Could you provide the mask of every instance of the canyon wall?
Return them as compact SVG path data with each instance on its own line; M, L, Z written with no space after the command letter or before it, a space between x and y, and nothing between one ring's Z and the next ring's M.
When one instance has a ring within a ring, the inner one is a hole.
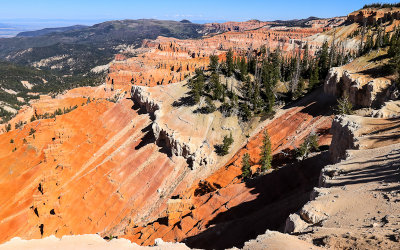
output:
M385 22L389 20L394 20L392 19L400 20L400 8L396 7L397 8L387 8L381 9L369 8L356 11L349 14L347 18L347 21L351 23L356 22L360 24L364 24L365 23L369 25L374 25L380 22Z
M97 99L70 112L52 119L42 119L28 124L19 129L0 135L1 140L0 163L3 167L0 174L2 181L0 185L1 199L0 228L2 241L18 236L25 238L37 238L54 234L58 236L70 234L95 233L109 231L116 231L131 220L139 223L153 217L165 208L170 193L186 175L189 169L185 160L181 157L169 156L163 152L162 148L151 142L152 136L150 115L141 115L131 109L132 105L130 99L114 103L101 99Z
M303 167L298 166L288 167L280 170L279 166L293 162L294 149L313 131L320 135L320 145L329 145L331 140L329 130L332 120L329 114L320 113L317 109L322 106L330 106L329 98L320 91L308 99L310 101L281 113L271 121L266 121L261 129L245 142L244 146L231 157L226 164L204 179L194 183L189 189L183 189L169 200L166 212L163 217L144 226L130 225L125 229L124 237L142 245L152 245L157 237L167 241L185 241L191 248L216 247L223 248L242 245L251 236L243 231L238 225L248 225L259 233L263 233L267 228L278 230L288 215L290 210L296 210L297 206L308 199L307 192L318 183L319 166L316 162L324 162L312 160L304 162ZM244 153L250 153L252 162L256 163L252 169L253 173L257 173L260 167L257 163L259 160L260 146L264 129L267 129L271 137L274 159L275 171L270 170L266 176L253 181L251 185L241 182L241 161ZM267 211L271 209L277 213L274 219L260 219L260 211ZM287 209L276 210L287 195L293 198L290 206L286 203ZM315 178L309 177L308 181L298 177L304 175L303 171L307 171L310 176L315 172ZM298 176L296 180L292 180L293 185L286 186L291 175ZM253 205L241 207L245 202ZM214 239L210 241L204 241L205 237ZM244 210L231 215L237 209ZM318 102L310 102L314 97ZM271 188L276 191L270 193ZM222 226L227 224L231 227ZM293 175L294 170L297 174Z
M130 49L122 50L120 55L118 55L110 66L106 85L115 88L124 88L132 84L142 86L149 86L165 85L181 81L194 72L196 68L200 68L207 69L210 55L219 55L220 60L224 60L224 56L227 50L232 48L236 55L240 55L250 52L256 52L262 45L273 50L280 48L284 54L290 54L297 50L300 43L308 37L330 29L340 24L340 21L321 21L314 20L315 25L311 25L311 27L288 27L282 26L270 27L265 23L261 23L257 21L249 21L241 28L219 34L206 37L202 39L191 39L181 40L173 38L159 37L155 40L144 40L141 48L134 50ZM310 53L313 53L319 49L324 41L313 41L310 45ZM220 25L230 27L234 24L228 23ZM217 24L210 24L213 27ZM251 29L253 26L258 28Z
M330 69L325 82L324 87L325 93L339 97L348 96L351 103L357 107L378 107L390 98L393 89L391 88L392 84L391 80L387 79L373 79L369 81L368 79L355 75L351 72L340 67Z
M210 55L217 54L222 60L228 48L234 48L235 56L249 50L255 51L264 45L273 49L279 47L286 53L291 53L301 40L326 29L321 26L310 28L269 27L255 23L255 30L232 31L198 40L183 40L161 37L153 41L144 41L141 49L122 51L110 65L106 83L100 86L73 89L55 98L44 96L23 109L11 122L27 122L21 126L0 134L0 242L4 242L16 236L33 239L54 235L60 237L64 235L92 233L120 235L140 244L152 245L157 237L172 241L186 240L200 233L218 234L211 229L214 222L223 228L225 224L235 225L236 236L240 233L237 222L242 220L249 224L257 221L259 207L267 211L271 206L278 216L260 221L256 233L264 233L269 226L279 228L282 218L301 204L316 178L306 179L306 172L319 172L319 165L312 164L295 170L303 177L293 180L293 185L286 185L286 179L293 175L290 167L279 170L288 155L293 156L295 150L312 131L320 135L320 145L329 145L331 138L329 131L332 119L330 109L331 99L319 91L284 111L279 111L274 119L256 122L245 128L235 115L226 119L221 113L203 114L196 112L199 106L188 107L179 103L185 98L189 90L184 79L197 68L207 68ZM264 129L270 132L277 168L249 186L240 180L242 156L248 151L254 164L253 173L259 173L259 147ZM228 155L223 157L217 156L215 149L230 132L235 139ZM48 113L75 105L79 106L70 112L50 118L30 121L32 115ZM282 211L277 204L281 201L288 202L288 195L297 201ZM241 244L248 239L257 236L250 232L234 242L227 240L228 244ZM247 202L254 202L254 206L246 207L243 214L240 207ZM241 220L234 220L235 209L240 209ZM232 238L226 230L220 240ZM267 191L276 185L278 192L272 194ZM266 203L257 198L260 192ZM263 180L272 181L264 187ZM225 79L232 84L233 78ZM251 214L249 221L246 212Z

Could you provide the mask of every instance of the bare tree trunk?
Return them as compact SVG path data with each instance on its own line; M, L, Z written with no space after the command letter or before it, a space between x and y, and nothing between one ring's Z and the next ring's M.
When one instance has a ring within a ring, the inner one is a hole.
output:
M361 55L363 49L364 43L363 45L365 34L366 24L366 20L363 20L363 25L361 35L361 39L359 53Z
M293 77L292 78L292 83L291 87L292 99L294 94L298 87L300 73L300 69L301 51L302 44L301 42L298 55L295 54L297 54L295 50L296 46L294 44L294 53L297 59L296 62L296 66Z
M330 54L329 65L329 70L332 66L335 52L335 45L336 35L336 31L335 29L334 34L331 46Z

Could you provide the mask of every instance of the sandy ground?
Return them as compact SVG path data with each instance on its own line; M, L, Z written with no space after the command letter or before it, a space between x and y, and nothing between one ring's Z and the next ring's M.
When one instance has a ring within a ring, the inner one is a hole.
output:
M54 236L47 237L39 240L23 240L19 238L15 238L4 244L0 246L0 250L10 250L21 249L40 250L44 249L53 250L68 250L85 249L108 250L117 249L121 250L144 249L164 250L171 249L175 249L179 250L188 249L184 244L176 243L165 243L159 239L154 247L143 247L129 241L125 239L114 239L110 241L106 241L98 235L93 234L91 235L85 235L65 236L59 239Z
M303 234L298 238L307 240L321 246L338 249L348 248L353 249L400 249L400 144L394 144L373 149L355 150L349 151L350 157L338 164L326 167L324 171L326 179L323 183L323 188L316 189L318 197L304 206L301 212L309 217L309 222L316 223Z

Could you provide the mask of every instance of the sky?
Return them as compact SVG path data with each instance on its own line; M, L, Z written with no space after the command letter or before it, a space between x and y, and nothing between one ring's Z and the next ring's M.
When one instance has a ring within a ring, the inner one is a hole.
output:
M187 19L193 21L243 21L253 19L257 19L266 21L273 20L283 20L305 18L310 16L327 17L342 16L359 9L365 4L384 1L378 0L367 1L353 0L303 0L299 1L291 0L204 0L200 1L186 0L72 0L0 0L0 22L5 20L14 19L58 19L72 20L80 23L89 22L94 22L103 20L151 18L166 20L178 20ZM395 1L388 0L387 3L399 2L399 0Z

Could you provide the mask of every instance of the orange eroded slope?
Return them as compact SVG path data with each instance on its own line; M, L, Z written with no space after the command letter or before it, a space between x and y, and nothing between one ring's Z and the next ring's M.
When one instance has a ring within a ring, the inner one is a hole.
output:
M165 214L166 218L162 218L144 227L129 226L125 232L125 237L139 244L148 245L153 244L156 238L162 238L166 241L181 241L202 233L210 228L210 224L222 214L229 212L236 207L249 202L258 202L257 199L260 194L247 184L241 182L241 162L244 154L249 153L254 166L252 171L256 171L262 141L263 129L249 140L245 147L238 151L228 163L206 179L197 183L185 191L180 192L178 199L171 199ZM320 135L319 142L321 146L330 144L331 138L329 131L333 119L329 114L329 102L322 97L319 101L308 103L289 109L280 116L274 119L266 128L271 136L271 140L274 157L274 168L281 164L282 152L293 153L293 149L301 144L306 136L315 131ZM284 179L280 177L279 170L270 175L282 180L278 181L274 180L275 188L286 190L281 192L288 192ZM319 172L319 168L312 168L317 176ZM237 214L236 217L242 217L246 214ZM267 196L265 200L274 199ZM322 112L317 110L325 108ZM290 163L291 159L285 162ZM263 177L257 181L262 181Z
M16 236L27 238L41 238L41 229L44 236L54 234L58 236L69 234L80 234L101 232L126 223L131 219L138 221L149 215L151 210L154 214L161 206L154 207L165 191L168 196L168 189L158 194L158 189L169 185L168 180L177 178L186 168L186 163L181 159L168 158L166 154L159 152L159 146L141 141L152 122L147 115L139 115L131 109L132 103L129 99L116 104L99 99L66 114L52 119L40 120L26 125L20 130L16 130L0 135L0 207L0 238L2 242ZM31 128L37 130L34 134L28 135Z

